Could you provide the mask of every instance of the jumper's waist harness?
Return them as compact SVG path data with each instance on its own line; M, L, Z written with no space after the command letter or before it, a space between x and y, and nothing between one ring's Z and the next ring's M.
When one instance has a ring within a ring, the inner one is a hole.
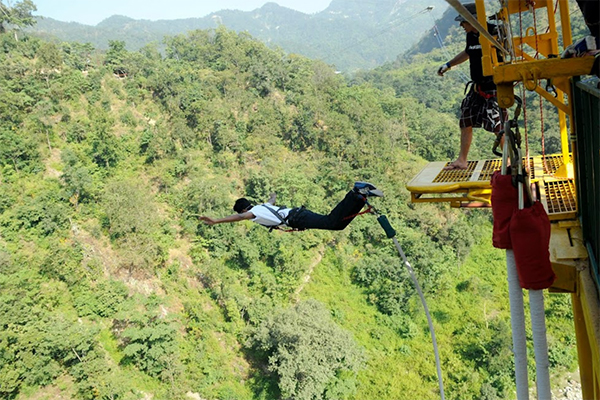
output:
M479 95L487 100L488 99L496 97L496 90L487 91L487 92L482 90L480 84L474 82L474 81L470 81L466 84L464 92L465 94L469 91L471 90L475 91Z
M264 204L260 205L265 208L271 212L271 213L277 217L277 218L281 223L280 225L284 225L288 227L287 218L283 218L279 213L279 211L287 207L279 207L277 211L276 211L269 207ZM272 229L270 230L274 229L279 226L279 225L263 225L270 228Z
M271 232L273 229L277 229L282 225L293 228L294 222L295 217L306 208L303 206L298 208L294 208L289 212L287 217L283 218L279 213L279 211L286 208L285 206L279 207L277 211L274 210L266 205L262 204L262 206L269 210L273 214L274 214L281 223L280 225L271 226L263 225L263 226L267 227Z

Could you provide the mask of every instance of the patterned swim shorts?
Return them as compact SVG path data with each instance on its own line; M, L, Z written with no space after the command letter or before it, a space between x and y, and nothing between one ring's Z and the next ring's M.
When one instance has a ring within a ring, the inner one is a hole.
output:
M495 90L492 91L482 92L487 96L485 97L478 93L473 83L467 95L463 100L461 104L460 127L462 128L472 126L470 127L479 128L483 127L487 131L497 133L503 129L503 123L508 117L508 112L504 109L500 109L498 104Z

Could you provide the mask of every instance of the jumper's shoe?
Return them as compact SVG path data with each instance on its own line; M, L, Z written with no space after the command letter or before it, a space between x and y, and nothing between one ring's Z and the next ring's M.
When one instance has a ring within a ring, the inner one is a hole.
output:
M353 190L357 193L367 196L385 197L382 191L378 189L373 185L367 182L362 182L358 181L360 182L355 182L355 184Z
M590 52L594 52L597 48L594 36L589 35L568 46L562 53L561 58L582 57L589 54Z

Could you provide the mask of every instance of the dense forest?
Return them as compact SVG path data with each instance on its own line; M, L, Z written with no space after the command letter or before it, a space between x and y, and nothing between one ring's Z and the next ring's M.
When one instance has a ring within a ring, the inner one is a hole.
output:
M491 214L486 210L455 210L443 205L413 205L404 186L427 161L452 159L458 147L456 114L463 88L458 75L432 80L435 69L446 58L440 49L347 79L325 63L269 48L251 36L221 27L166 38L164 55L152 44L130 52L123 41L111 41L108 51L97 51L90 43L55 43L23 34L34 4L27 0L5 8L0 23L0 343L0 399L69 399L437 399L436 371L428 328L420 301L392 245L371 214L358 217L345 231L272 232L251 222L210 226L199 223L198 214L230 215L233 201L242 195L263 202L273 190L282 204L327 212L358 179L374 182L386 195L372 202L388 216L425 292L435 322L447 399L505 399L514 395L513 369L504 254L491 246ZM570 297L552 293L546 298L551 370L557 380L577 367ZM472 157L488 157L492 136L476 134ZM544 120L550 135L556 131L550 114ZM532 133L533 152L541 147Z

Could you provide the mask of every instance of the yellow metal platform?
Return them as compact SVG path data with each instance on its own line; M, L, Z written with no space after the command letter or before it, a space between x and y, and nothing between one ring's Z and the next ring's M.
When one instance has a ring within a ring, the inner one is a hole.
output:
M469 161L467 169L459 170L443 170L448 162L432 162L427 165L406 185L411 194L412 203L429 202L448 202L453 207L491 207L491 185L490 180L493 173L501 168L501 159L491 159L489 160ZM551 220L567 220L575 218L577 214L576 195L574 183L571 179L559 178L554 175L563 165L562 155L551 155L544 157L529 157L530 181L537 184L540 200L545 207Z
M557 278L549 290L556 293L570 293L572 298L579 359L583 390L589 398L600 398L600 299L593 284L589 269L588 253L584 244L583 236L577 215L576 189L574 180L555 176L565 169L562 154L543 157L529 157L530 182L536 183L538 196L545 208L552 223L551 241L549 245L551 264ZM448 162L431 162L420 173L407 184L407 189L411 192L412 202L448 202L454 207L491 207L491 185L490 180L493 173L501 168L501 159L470 161L466 170L443 170Z

